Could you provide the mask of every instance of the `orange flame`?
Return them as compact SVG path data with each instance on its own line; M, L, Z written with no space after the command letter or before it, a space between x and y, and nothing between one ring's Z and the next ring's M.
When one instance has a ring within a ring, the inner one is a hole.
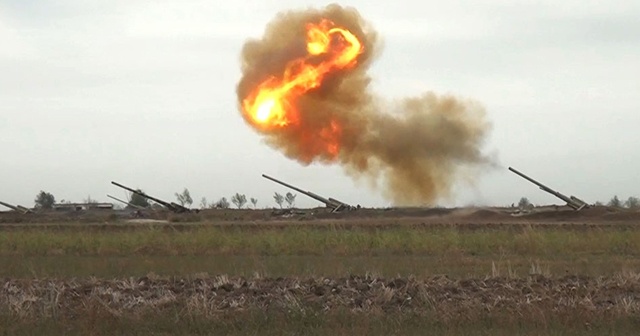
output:
M326 75L334 71L351 68L357 64L357 58L363 51L362 44L355 35L348 30L338 27L330 20L322 19L318 24L310 23L306 26L306 42L307 55L289 62L286 67L281 77L274 76L267 79L257 86L242 102L242 108L247 120L259 130L268 132L280 130L289 127L294 127L300 123L300 112L296 107L296 99L310 90L319 87ZM320 130L315 134L325 145L323 152L333 156L338 155L341 128L335 120L331 120L328 126ZM311 58L323 55L324 61L320 62L310 62ZM312 139L303 139L304 143Z

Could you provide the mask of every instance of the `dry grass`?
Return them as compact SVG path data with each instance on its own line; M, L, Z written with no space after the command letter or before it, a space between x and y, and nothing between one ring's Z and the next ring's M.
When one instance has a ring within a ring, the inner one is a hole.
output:
M160 277L152 274L139 278L127 278L108 280L92 278L60 280L55 279L3 280L0 301L0 309L20 318L55 317L77 313L94 304L101 305L115 316L134 316L141 313L179 307L185 316L213 316L225 311L263 310L276 309L290 311L316 310L320 311L347 310L355 312L394 311L421 313L437 311L450 316L467 316L505 309L517 315L539 310L558 312L574 311L587 313L610 314L616 316L634 315L640 312L640 273L626 272L610 277L590 277L576 276L550 277L540 274L533 274L523 277L491 277L456 279L441 275L421 280L414 277L381 278L371 274L338 278L313 277L303 278L268 278L257 274L252 277L210 276L203 274L187 277Z
M66 321L91 319L90 311L97 312L104 318L115 321L145 324L144 320L170 316L175 321L219 322L234 314L247 314L258 311L267 315L323 318L324 323L339 320L336 314L373 317L380 316L413 317L415 322L425 318L434 320L441 326L457 327L481 324L498 316L504 320L491 322L496 327L505 328L516 319L526 330L532 326L558 323L558 317L564 317L564 323L588 327L596 321L632 321L640 312L640 274L629 272L610 277L582 277L578 276L550 277L538 274L515 278L495 277L455 279L443 276L420 279L412 277L384 279L370 274L337 278L312 277L304 278L266 278L257 274L251 277L210 276L203 274L187 277L159 277L151 274L144 277L107 280L93 278L61 280L57 279L4 280L0 297L0 309L5 319L15 325L24 325L30 321L62 320Z
M52 228L29 226L0 230L0 277L7 277L0 282L0 334L68 334L91 335L136 334L179 334L186 335L225 334L296 335L305 334L367 335L424 334L425 330L452 335L511 335L534 334L577 335L634 334L640 326L640 259L640 230L632 227L543 228L525 225L497 228L485 225L472 228L455 226L388 226L358 227L326 224L321 226L261 225L211 226L204 225L120 227L103 226Z

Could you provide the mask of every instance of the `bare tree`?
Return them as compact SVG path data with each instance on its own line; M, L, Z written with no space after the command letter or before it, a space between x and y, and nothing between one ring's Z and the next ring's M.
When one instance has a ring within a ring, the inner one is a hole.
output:
M284 197L280 194L276 192L275 191L274 198L275 201L277 205L278 204L281 209L284 201Z
M297 195L289 192L288 191L285 197L285 201L287 202L289 208L293 208L293 207L295 204L295 199Z
M227 197L222 197L221 199L217 201L214 205L216 208L223 209L228 209L230 205L230 204L226 198Z
M251 198L250 200L254 208L255 210L256 208L256 207L258 200L255 198Z
M231 202L235 205L236 205L238 209L242 208L245 205L247 201L246 196L243 194L236 193L236 194L232 196Z
M208 206L207 200L206 197L202 197L200 203L200 208L203 209L207 208Z
M185 206L185 204L189 206L193 203L193 201L187 188L185 188L181 194L177 193L175 193L175 195L177 199L181 206Z

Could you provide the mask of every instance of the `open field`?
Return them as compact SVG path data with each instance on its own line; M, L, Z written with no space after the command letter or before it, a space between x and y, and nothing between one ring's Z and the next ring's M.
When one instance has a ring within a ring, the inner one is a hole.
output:
M529 334L582 335L633 334L640 328L640 219L637 212L624 212L601 208L577 213L570 211L548 211L516 216L494 209L419 209L376 211L337 215L318 212L226 211L184 215L158 214L145 220L133 220L110 214L77 215L65 222L63 215L25 217L19 221L11 221L13 214L0 216L0 275L2 279L0 301L0 334L40 334L44 331L59 334L285 334L424 334L426 330L449 335L506 335Z
M621 328L631 330L640 326L640 302L637 296L640 286L640 274L626 274L613 277L594 278L575 276L551 278L540 275L531 275L524 278L494 277L458 280L443 276L419 280L412 277L387 279L370 276L354 276L339 278L253 278L196 276L189 278L164 278L156 277L126 278L108 281L91 278L80 281L76 280L9 280L4 283L0 305L5 312L5 319L18 325L34 320L44 328L58 328L79 323L90 329L98 326L129 333L133 330L163 329L173 334L241 333L296 334L313 334L347 329L368 334L386 334L401 331L405 332L450 331L459 327L464 334L478 334L472 327L503 329L505 336L509 332L521 332L533 327L548 330L558 327L577 330L576 334L597 334ZM519 326L508 326L515 321Z
M609 275L625 269L637 269L640 263L640 230L611 228L585 229L538 229L528 226L517 229L483 229L471 230L452 228L414 228L402 227L381 229L296 227L276 228L191 226L189 230L175 231L168 227L139 227L127 230L117 230L29 228L0 231L0 276L14 277L47 276L141 276L149 272L166 275L175 275L205 272L213 274L248 275L258 272L275 276L304 275L316 275L341 276L352 273L375 272L388 277L398 274L426 276L436 274L483 276L496 267L526 275L533 264L555 274Z

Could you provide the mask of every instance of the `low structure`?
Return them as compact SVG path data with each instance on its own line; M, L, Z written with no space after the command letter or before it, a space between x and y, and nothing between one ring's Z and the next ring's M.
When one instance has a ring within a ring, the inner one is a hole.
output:
M53 204L53 210L58 211L72 211L95 210L112 210L114 206L112 203L63 203L59 204Z

